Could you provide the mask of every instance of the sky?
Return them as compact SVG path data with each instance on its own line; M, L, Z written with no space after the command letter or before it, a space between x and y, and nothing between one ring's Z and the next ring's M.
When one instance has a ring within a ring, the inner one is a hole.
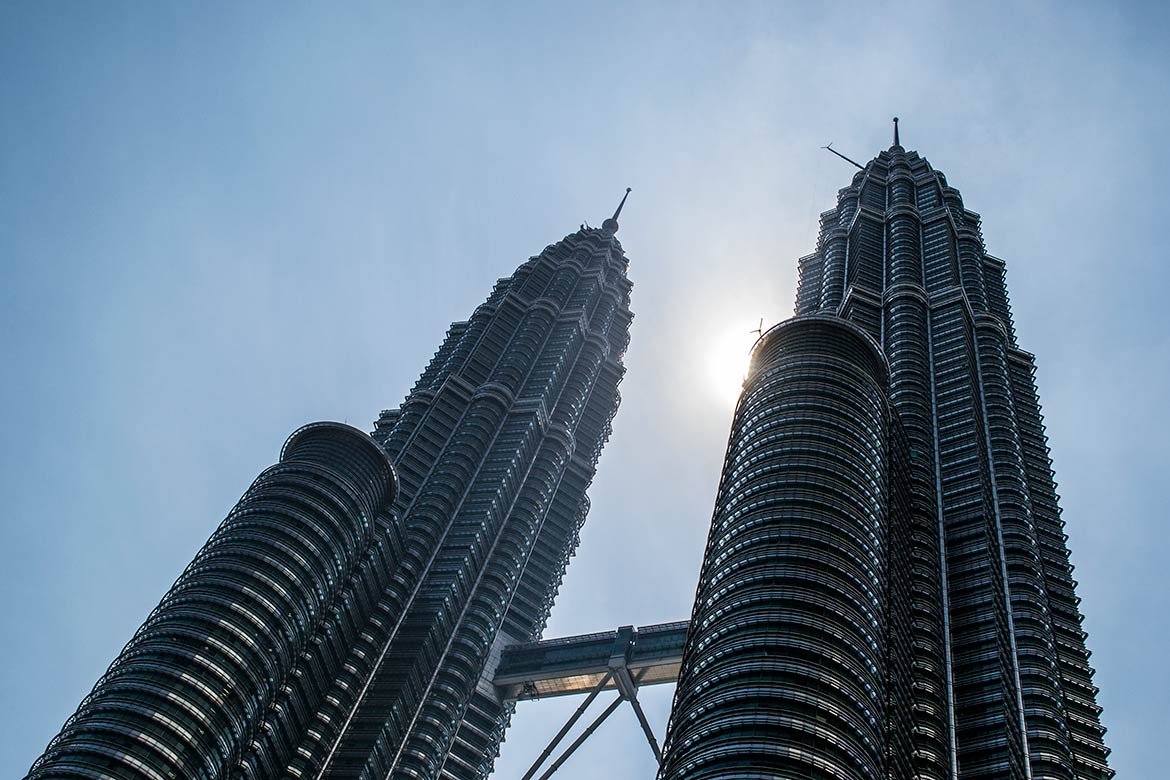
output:
M854 169L818 148L827 144L863 162L891 144L891 116L901 116L902 144L927 158L983 217L987 251L1005 260L1020 344L1038 355L1038 379L1114 765L1121 777L1157 777L1170 720L1170 591L1166 576L1164 486L1170 435L1165 139L1170 136L1170 17L1164 5L1135 3L571 3L35 3L0 3L0 538L0 776L21 776L215 527L292 431L307 421L335 418L369 430L380 409L398 405L452 322L466 318L497 279L586 221L598 225L630 185L620 236L632 264L634 322L621 408L591 491L592 509L546 632L549 637L687 618L733 407L736 373L757 328L791 316L797 258L814 249L817 213L831 208ZM557 778L652 778L653 759L629 707L622 707L559 771ZM520 704L495 776L519 777L578 702L555 700ZM661 740L672 689L661 685L641 696Z

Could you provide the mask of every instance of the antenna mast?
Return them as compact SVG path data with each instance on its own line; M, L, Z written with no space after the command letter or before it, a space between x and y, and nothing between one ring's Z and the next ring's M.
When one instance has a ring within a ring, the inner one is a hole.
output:
M832 148L832 141L830 144L821 148L829 151L840 158L848 162L861 170L865 169L863 165L860 164Z

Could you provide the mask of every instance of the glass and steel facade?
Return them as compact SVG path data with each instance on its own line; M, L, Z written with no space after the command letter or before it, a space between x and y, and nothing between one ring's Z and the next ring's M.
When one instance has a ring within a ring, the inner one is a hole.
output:
M372 436L333 422L308 425L289 438L278 464L263 472L31 769L30 778L115 778L119 780L318 778L478 778L489 774L512 709L491 683L503 646L539 639L588 510L587 490L616 412L630 325L628 262L616 237L617 214L600 228L583 228L527 261L497 286L466 322L457 321L401 407L381 413Z
M717 777L900 778L1099 780L1112 777L1107 755L1034 379L1034 358L1016 344L1002 261L985 252L979 217L924 159L894 142L840 191L836 208L823 214L817 250L800 260L795 319L770 330L757 345L733 426L665 748L662 779Z

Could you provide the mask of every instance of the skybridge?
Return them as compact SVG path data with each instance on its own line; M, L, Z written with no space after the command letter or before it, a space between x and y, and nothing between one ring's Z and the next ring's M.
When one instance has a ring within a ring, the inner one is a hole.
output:
M661 750L637 698L637 691L641 686L677 682L689 622L681 621L640 627L626 626L611 631L512 645L504 649L493 681L501 699L512 702L578 694L589 694L521 779L530 780L598 696L610 689L619 693L602 712L540 776L540 780L547 780L592 733L626 700L630 703L657 761L661 761Z

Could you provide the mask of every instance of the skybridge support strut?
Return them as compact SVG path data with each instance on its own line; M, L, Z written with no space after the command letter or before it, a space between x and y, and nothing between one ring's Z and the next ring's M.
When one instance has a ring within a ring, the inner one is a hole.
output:
M619 694L592 724L582 733L550 767L538 780L548 780L553 774L572 754L618 707L623 699Z
M615 675L622 698L628 700L633 708L640 725L647 739L655 758L656 762L661 763L661 751L643 710L636 696L637 685L631 676L628 669L624 664L615 669Z
M571 729L605 687L612 675L607 674L582 703L549 743L529 769L520 780L529 780L536 772L560 742ZM568 753L557 760L563 763L563 759L568 757ZM590 728L596 729L598 723ZM559 765L554 762L554 768ZM574 749L576 748L571 747L569 753Z

